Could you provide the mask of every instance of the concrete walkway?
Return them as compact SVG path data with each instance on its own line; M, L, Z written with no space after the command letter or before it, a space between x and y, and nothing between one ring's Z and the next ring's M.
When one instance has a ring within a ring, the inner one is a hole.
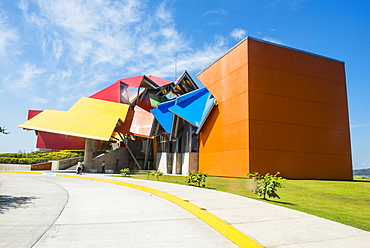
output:
M53 174L35 175L0 173L0 247L169 247L236 247L233 243L208 225L177 205L149 193L108 183L53 176ZM233 226L265 247L370 247L370 233L362 230L303 213L241 196L206 189L166 183L126 178L109 177L101 174L83 174L81 178L92 177L90 178L115 180L148 187L168 193L189 201Z

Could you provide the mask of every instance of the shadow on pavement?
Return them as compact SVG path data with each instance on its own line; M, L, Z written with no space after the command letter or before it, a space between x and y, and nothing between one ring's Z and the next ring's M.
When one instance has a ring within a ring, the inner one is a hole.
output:
M32 200L37 199L37 197L32 197L34 196L28 197L17 197L9 195L0 195L0 214L4 214L5 212L10 210L13 209L21 208L25 208L28 206L26 205L32 204Z

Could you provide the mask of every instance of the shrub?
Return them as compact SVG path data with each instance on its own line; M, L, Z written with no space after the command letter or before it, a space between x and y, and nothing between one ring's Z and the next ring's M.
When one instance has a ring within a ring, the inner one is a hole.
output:
M125 168L120 170L120 174L126 177L127 175L130 176L130 169L129 168Z
M11 164L36 164L46 162L50 160L59 160L69 158L77 157L81 156L85 152L81 151L67 151L53 152L49 152L35 151L37 152L25 153L6 153L0 154L0 163Z
M258 195L263 197L263 199L266 199L266 194L269 198L273 197L274 198L278 198L280 199L279 195L276 193L278 188L282 188L282 185L281 185L283 181L286 181L286 179L277 176L281 173L279 172L278 172L274 175L267 173L263 176L261 175L257 172L256 172L252 174L248 174L248 176L252 177L255 183L256 183L256 187L252 189L252 192Z
M0 157L0 163L5 164L35 164L47 162L49 160L42 158L24 158L6 157Z
M152 170L151 175L156 177L159 182L159 176L162 176L164 173L158 170L159 171L153 171Z
M4 157L15 158L20 158L24 157L24 154L22 153L2 153L1 155L0 153L0 157Z
M195 172L197 171L191 172L189 170L188 175L186 178L186 183L196 185L194 186L200 187L202 182L206 183L207 174L205 174L201 172ZM205 187L205 184L201 185L204 187Z

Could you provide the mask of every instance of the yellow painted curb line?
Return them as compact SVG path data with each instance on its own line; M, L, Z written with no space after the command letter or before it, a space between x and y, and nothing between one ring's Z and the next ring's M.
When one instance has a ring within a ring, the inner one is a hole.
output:
M82 179L102 182L114 184L132 188L146 192L160 197L174 203L179 206L188 211L203 221L226 237L240 247L254 247L259 248L263 247L251 238L246 235L232 226L223 221L205 210L189 202L171 194L158 190L147 187L134 184L112 180L78 176L61 174L56 174L56 176ZM41 175L44 173L32 172L20 172L14 171L10 172L6 171L0 171L0 173L14 173L37 174Z
M43 175L43 173L37 172L23 171L0 171L0 173L19 173L28 174L32 174Z

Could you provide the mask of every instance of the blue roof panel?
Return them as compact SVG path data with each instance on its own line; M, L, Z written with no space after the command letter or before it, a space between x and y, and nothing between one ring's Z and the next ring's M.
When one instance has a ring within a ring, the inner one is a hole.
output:
M172 126L174 115L174 114L169 111L169 108L175 105L176 101L177 100L171 100L173 101L168 101L164 103L158 104L158 107L150 110L160 124L165 130L167 133L171 133Z
M198 127L198 132L199 132L208 115L212 109L216 102L212 94L205 88L200 89L196 90L181 96L177 98L176 105L170 107L169 111L175 114L184 119L193 125Z

